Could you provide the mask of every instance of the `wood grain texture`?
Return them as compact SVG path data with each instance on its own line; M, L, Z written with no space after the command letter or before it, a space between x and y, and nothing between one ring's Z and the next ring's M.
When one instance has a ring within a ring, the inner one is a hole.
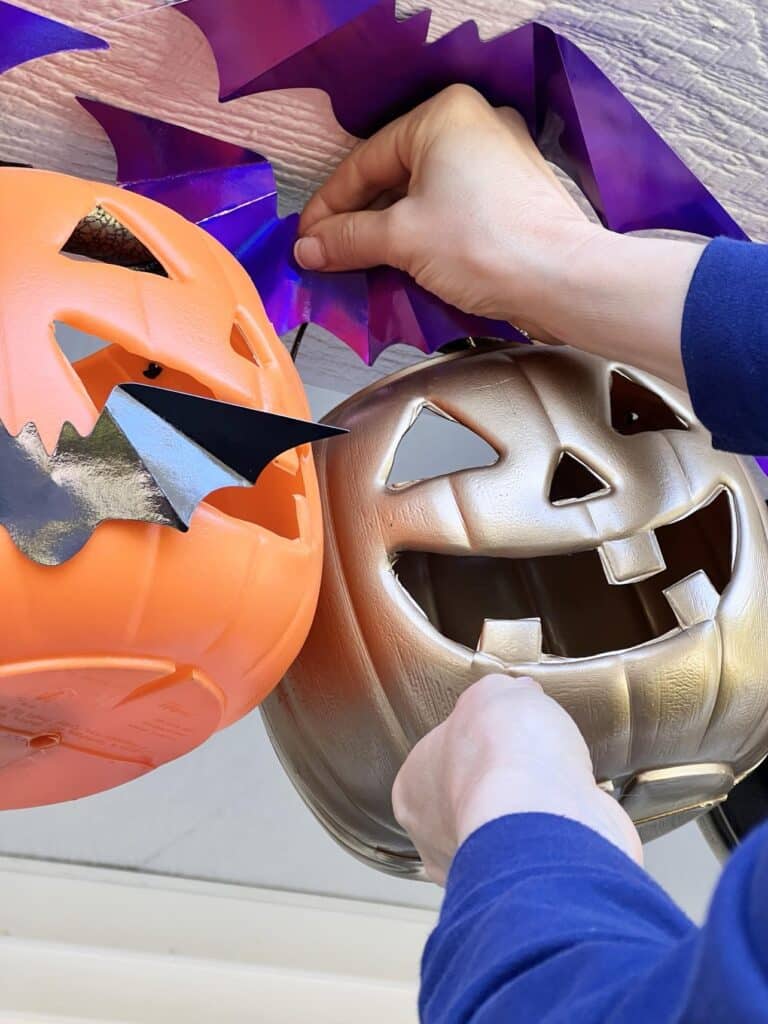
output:
M310 90L270 93L218 105L214 59L199 29L173 9L147 11L151 0L25 0L24 7L55 17L110 40L109 52L58 54L11 71L0 79L0 158L107 180L114 176L114 153L100 128L74 101L75 94L91 96L259 149L274 162L284 212L297 208L354 141L336 123L325 96ZM768 58L768 4L753 0L589 0L433 0L432 38L473 17L486 37L536 18L569 36L590 54L727 206L754 238L768 236L768 210L764 199L768 166ZM404 345L390 350L368 369L342 344L314 328L306 337L298 364L306 381L347 392L419 356ZM400 0L399 11L404 15L424 8L422 0Z

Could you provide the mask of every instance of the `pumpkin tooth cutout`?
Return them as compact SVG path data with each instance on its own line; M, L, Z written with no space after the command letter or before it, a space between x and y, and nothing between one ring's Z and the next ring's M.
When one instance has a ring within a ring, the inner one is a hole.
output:
M478 652L491 655L508 664L539 662L542 656L542 626L540 618L513 620L485 620L477 645Z
M615 585L640 582L656 574L664 571L666 564L654 530L635 534L630 537L605 542L597 549L608 583Z
M720 596L705 572L699 570L665 590L665 595L682 629L686 629L715 618L720 601Z

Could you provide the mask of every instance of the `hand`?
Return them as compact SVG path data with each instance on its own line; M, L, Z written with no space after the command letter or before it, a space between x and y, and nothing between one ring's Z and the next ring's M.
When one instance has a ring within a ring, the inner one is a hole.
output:
M309 202L301 218L297 260L309 269L341 270L387 264L405 270L426 289L467 312L510 321L542 333L543 325L531 322L531 314L541 305L552 271L553 256L563 260L571 259L597 230L579 209L535 146L520 115L510 109L493 109L475 89L454 85L357 146ZM383 209L368 208L383 201L392 201Z
M452 86L356 146L305 207L295 254L300 265L313 270L345 270L388 264L403 269L428 290L467 312L512 322L540 340L559 340L594 353L633 364L685 386L679 340L684 299L702 248L698 243L621 236L591 222L563 187L534 144L520 115L509 109L494 109L469 86Z
M503 815L525 812L547 812L579 821L612 842L638 863L642 863L642 845L632 821L614 798L596 786L587 746L572 718L531 679L490 674L463 692L450 716L415 746L396 777L392 794L394 815L413 840L431 880L444 885L452 858L463 841L480 826Z

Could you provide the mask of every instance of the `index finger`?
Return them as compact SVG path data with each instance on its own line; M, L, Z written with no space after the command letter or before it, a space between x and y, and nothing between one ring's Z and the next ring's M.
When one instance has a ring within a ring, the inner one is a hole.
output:
M367 140L361 141L338 166L307 204L300 218L299 233L304 234L316 223L332 215L365 209L382 193L407 183L411 173L409 145L408 114L389 124Z

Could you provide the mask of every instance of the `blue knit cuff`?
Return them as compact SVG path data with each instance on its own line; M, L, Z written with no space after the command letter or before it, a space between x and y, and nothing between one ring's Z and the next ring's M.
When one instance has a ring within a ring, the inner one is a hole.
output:
M768 376L768 246L718 237L706 247L694 273L685 303L681 336L681 349L687 382L696 415L712 434L715 447L735 452L758 455L768 452L768 422L764 402L764 392Z

